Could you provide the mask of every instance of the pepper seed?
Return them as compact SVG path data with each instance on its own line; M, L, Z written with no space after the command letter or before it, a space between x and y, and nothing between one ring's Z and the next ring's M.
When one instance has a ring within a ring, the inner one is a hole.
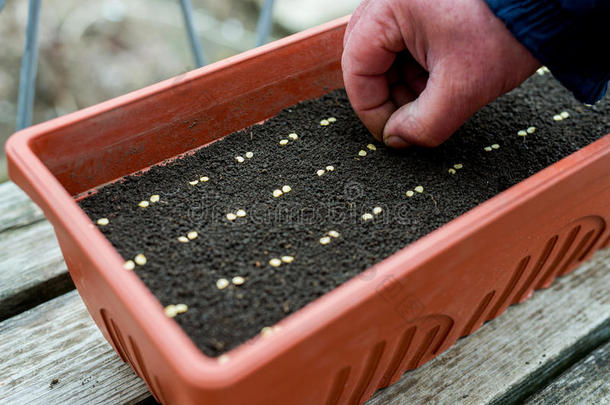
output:
M135 268L135 264L134 261L130 260L128 260L123 264L123 268L126 270L133 270Z
M190 240L186 237L184 236L180 236L177 238L179 242L184 243L188 243L189 241Z
M415 191L419 193L423 193L424 189L423 186L417 186L414 188L414 192Z
M282 192L285 193L287 193L291 191L291 187L288 185L284 185L282 188Z
M178 313L175 305L169 305L164 308L164 312L166 316L170 318L174 318Z
M492 148L489 146L485 146L487 147L484 147L484 149L487 153L488 152L492 151Z
M247 214L245 210L241 209L240 209L236 211L235 215L238 217L242 218L246 216Z
M373 144L368 144L367 147L369 150L375 151L377 149L375 145Z
M109 224L109 222L108 218L100 218L97 220L97 224L101 226L104 226Z
M319 176L321 176L325 174L325 170L321 169L319 170L317 170L316 174Z
M455 164L454 167L457 171L458 170L463 168L463 164L459 163L457 164Z
M188 310L188 306L186 304L180 303L175 305L175 308L178 314L186 312Z
M340 237L340 233L339 232L335 230L330 230L332 231L328 231L328 235L333 238L337 238Z
M282 147L283 146L287 145L289 141L287 139L283 139L279 141L279 143Z
M405 191L407 192L405 193L407 197L412 197L414 195L414 191L411 190L407 190L409 191Z
M287 136L292 140L296 140L298 139L298 135L295 133L291 133Z
M359 156L363 157L367 155L367 152L364 150L360 150L358 153Z
M521 137L527 136L527 131L525 130L519 130L517 134L519 136L523 136Z
M245 282L245 281L244 277L238 276L236 276L232 278L232 283L237 286L243 285Z
M192 187L193 186L197 185L199 181L197 180L192 180L194 181L189 181L189 183Z
M142 254L141 253L137 255L136 255L134 259L135 263L138 265L142 266L146 264L147 262L147 261L146 257Z
M245 153L245 157L248 159L250 159L254 156L253 152L249 151Z
M569 118L570 114L566 111L564 111L560 113L560 116L563 118L561 119L565 119Z
M273 191L273 197L277 198L281 196L282 194L283 196L283 194L282 190L278 189L277 189Z
M491 147L493 149L499 149L500 147L500 145L498 144L492 144Z
M331 240L330 237L326 236L324 236L320 238L319 241L320 244L325 245L329 244Z
M454 168L450 168L449 167L448 172L453 175L456 174L456 170Z
M193 240L197 238L198 237L198 233L195 231L191 231L187 233L187 237L189 240Z
M155 194L156 195L152 195L149 200L150 200L151 203L154 203L159 202L160 198L160 196Z
M362 216L362 220L367 221L373 219L373 215L369 213L364 213Z
M383 210L382 207L381 207L378 206L373 208L373 214L377 215L381 214Z
M558 121L562 121L563 119L563 117L559 114L553 116L553 120Z
M271 335L273 333L273 329L270 327L266 326L261 329L261 334L263 337L267 337Z
M235 159L238 163L240 163L244 162L245 159L241 156L236 156Z
M269 265L273 267L279 267L282 263L282 261L278 258L273 258L269 260Z
M323 126L327 126L329 125L329 121L325 119L323 119L320 121L320 125Z
M144 200L142 201L138 204L141 208L145 208L149 206L149 201Z
M334 166L330 165L328 167L327 165L325 169L327 169L325 170L330 172L334 171Z
M333 123L336 122L336 118L334 117L331 117L327 118L327 120L329 123Z
M288 264L293 262L294 261L294 257L292 256L286 255L281 257L281 261Z
M534 126L530 126L532 127L528 127L526 131L528 134L532 134L536 131L536 127Z
M229 282L228 280L224 278L221 278L217 280L216 285L217 289L222 290L229 286Z
M207 182L209 181L209 177L207 176L203 176L198 179L202 182Z
M233 220L237 219L237 215L234 213L228 213L227 215L226 213L226 218L230 221L235 221Z

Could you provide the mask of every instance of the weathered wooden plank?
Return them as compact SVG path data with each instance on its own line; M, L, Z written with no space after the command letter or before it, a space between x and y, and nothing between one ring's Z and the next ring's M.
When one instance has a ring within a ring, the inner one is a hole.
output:
M421 368L406 373L398 383L379 392L369 401L369 405L442 403L447 404L518 403L537 390L573 362L610 337L610 249L605 249L574 272L557 280L549 289L537 292L525 303L511 307L500 317L487 323L472 335L458 341L452 348Z
M32 202L28 196L13 183L9 181L0 184L0 232L10 229L30 224L34 222L42 220L44 216L41 210Z
M567 405L586 404L610 404L610 342L607 342L582 360L575 364L561 375L545 388L528 399L525 404L528 405L554 405L559 403Z
M504 315L488 323L473 335L461 340L450 350L420 369L406 373L399 383L376 394L369 404L488 403L511 397L520 400L534 388L527 383L536 375L554 375L565 361L573 362L573 356L588 350L610 336L610 298L607 293L610 289L610 250L606 249L573 273L556 281L551 288L538 292L527 302L510 308ZM0 398L9 399L8 403L132 403L145 399L146 387L119 359L97 330L76 293L72 292L15 317L0 323ZM50 390L49 385L55 377L60 381ZM545 382L538 379L535 388Z
M149 395L145 385L132 371L127 365L121 362L105 340L89 316L76 290L55 299L0 323L0 403L13 404L111 404L134 403L145 398Z
M7 229L0 233L0 320L5 319L66 292L74 288L56 240L52 226L46 221L38 221L25 226Z

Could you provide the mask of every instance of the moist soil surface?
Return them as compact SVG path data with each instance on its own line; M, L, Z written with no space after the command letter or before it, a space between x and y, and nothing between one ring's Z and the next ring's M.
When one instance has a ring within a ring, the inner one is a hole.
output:
M443 145L433 149L411 147L398 153L375 141L354 114L342 89L287 109L264 123L230 135L189 156L100 188L97 192L79 203L94 222L101 217L109 218L109 224L99 228L127 261L142 252L148 263L133 270L164 305L185 303L189 309L174 318L206 355L217 356L244 342L378 262L513 185L610 132L610 104L607 99L593 107L582 106L549 75L535 75L523 85L482 109ZM217 289L217 279L245 278L243 285ZM270 259L293 255L295 261L274 267L269 264ZM157 193L161 200L143 209L137 204ZM319 240L333 229L341 235L323 246ZM199 237L184 244L177 239L195 229ZM247 215L230 222L225 215L244 209ZM276 199L271 193L287 184L292 190ZM405 193L421 185L424 191L407 198ZM567 111L570 118L555 122L554 115ZM189 182L208 175L209 181L190 186ZM535 132L521 137L517 132L535 126ZM322 127L320 120L335 116L336 121ZM317 171L332 165L334 169L318 177ZM453 174L448 171L458 163L464 166ZM374 219L363 221L362 214L370 212ZM495 144L500 148L487 151L483 148ZM380 214L373 214L374 206L384 209ZM280 146L281 139L289 139L288 145ZM368 144L376 145L376 150L367 149ZM298 140L287 137L296 132ZM244 158L249 150L253 158ZM242 164L235 156L244 157Z

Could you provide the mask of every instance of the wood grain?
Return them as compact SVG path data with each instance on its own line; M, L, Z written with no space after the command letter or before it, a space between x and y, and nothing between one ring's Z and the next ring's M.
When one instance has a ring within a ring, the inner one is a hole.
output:
M5 319L75 288L68 273L52 227L47 221L39 221L19 227L6 229L0 233L0 320Z
M145 385L126 364L121 362L105 340L91 319L76 291L72 291L26 312L0 323L0 403L13 404L119 404L134 403L145 398L149 395Z
M0 184L0 232L10 229L30 224L45 218L42 212L17 185L9 181Z
M565 362L573 363L570 353L574 356L595 346L610 336L610 298L607 293L610 289L610 250L606 249L573 273L556 281L551 288L538 292L528 301L510 308L504 315L488 323L471 336L458 341L454 347L422 368L406 373L398 383L376 394L368 405L397 404L459 403L464 404L494 403L509 398L520 400L530 394L548 379L538 377L556 375ZM146 387L116 355L93 324L76 292L70 292L29 311L0 323L0 399L12 404L81 403L134 403L147 398ZM55 377L60 381L50 389L49 385Z
M567 405L586 404L610 404L610 341L598 348L585 358L575 364L561 375L545 388L528 399L524 404L528 405L548 405L563 404Z
M406 373L398 383L376 393L368 405L441 403L446 404L518 403L547 383L570 364L610 337L610 248L597 253L591 260L569 275L557 279L549 289L536 292L528 301L510 308L498 318L487 323L474 334L460 340L449 350L420 368Z

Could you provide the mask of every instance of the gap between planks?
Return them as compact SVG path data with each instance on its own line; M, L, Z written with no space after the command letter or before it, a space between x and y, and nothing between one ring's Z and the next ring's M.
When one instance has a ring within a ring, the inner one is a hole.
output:
M521 396L528 391L528 381L550 369L568 353L594 347L609 337L610 297L607 293L610 289L610 250L606 249L572 273L558 279L549 289L537 292L527 302L512 307L503 315L485 325L471 336L460 340L449 350L419 369L406 373L398 383L379 392L369 401L369 405L392 404L460 403L465 404L489 403L513 396L518 386ZM73 291L0 323L0 399L12 404L85 403L136 403L149 397L145 385L116 355L93 323L77 293ZM55 377L60 381L51 388L50 383Z

